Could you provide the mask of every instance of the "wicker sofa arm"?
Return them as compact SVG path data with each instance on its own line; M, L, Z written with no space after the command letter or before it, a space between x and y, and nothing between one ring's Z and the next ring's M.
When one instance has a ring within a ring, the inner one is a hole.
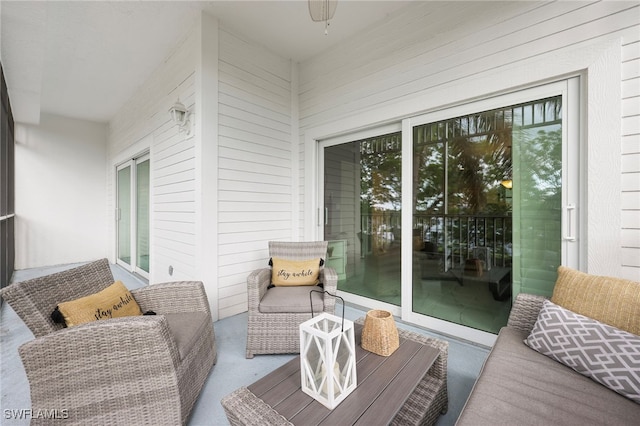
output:
M248 306L249 311L258 311L258 306L269 286L271 282L271 269L267 268L253 270L247 278Z
M199 281L178 281L172 282L153 284L142 288L131 290L131 293L143 312L149 311L153 311L157 314L163 314L187 312L203 312L210 313L210 307L203 283Z
M181 412L177 372L179 354L164 316L140 316L98 321L58 331L23 344L18 349L31 386L32 410L57 410L66 417L63 424L181 424ZM34 418L31 424L38 424L38 419ZM40 419L44 423L50 419Z
M524 293L520 293L516 297L509 316L507 325L514 328L527 333L530 333L533 328L546 297L542 296Z

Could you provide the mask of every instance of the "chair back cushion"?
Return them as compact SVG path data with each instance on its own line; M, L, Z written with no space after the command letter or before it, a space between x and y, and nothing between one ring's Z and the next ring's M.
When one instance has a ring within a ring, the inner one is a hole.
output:
M272 277L271 282L276 286L296 286L301 285L314 286L319 283L320 267L322 263L320 258L299 261L283 259L272 256Z
M620 278L593 275L561 266L558 269L558 277L553 291L552 302L574 312L640 336L640 283Z
M64 319L65 323L68 327L94 321L121 317L142 315L140 308L128 289L124 285L121 281L117 281L110 286L99 292L70 301L66 301L58 304L58 308Z
M103 259L74 268L48 275L12 284L2 290L1 294L3 299L8 302L17 314L25 322L36 338L63 328L63 324L55 324L51 318L51 314L59 303L75 299L99 292L115 282L107 259Z

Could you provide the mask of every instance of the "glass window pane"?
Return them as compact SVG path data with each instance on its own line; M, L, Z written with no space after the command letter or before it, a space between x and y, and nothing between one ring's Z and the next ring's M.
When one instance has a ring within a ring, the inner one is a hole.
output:
M509 313L512 281L518 290L549 295L555 280L555 270L560 263L561 177L561 122L548 119L562 116L557 112L562 98L558 97L414 127L413 164L413 311L460 324L495 333L505 324ZM448 128L446 137L437 140L424 138L425 128ZM557 111L547 112L550 104Z
M514 285L522 292L549 295L556 277L556 271L561 259L561 232L562 158L562 139L561 124L557 123L525 129L514 129L514 209L518 214L514 216L514 238L519 255L518 262L514 263Z
M327 264L337 269L340 290L383 301L400 306L400 264L401 176L401 133L399 132L324 148L324 192L325 214L324 239L330 241ZM431 137L426 131L422 137ZM435 137L439 133L435 127Z
M150 175L149 171L150 163L149 159L136 164L136 200L137 204L136 209L136 224L137 228L136 233L136 253L137 259L136 266L146 272L149 273L149 229L150 199L149 195L150 181L149 182Z
M129 166L118 170L117 174L118 206L118 223L117 227L118 237L118 258L127 264L131 265L131 177L131 167Z

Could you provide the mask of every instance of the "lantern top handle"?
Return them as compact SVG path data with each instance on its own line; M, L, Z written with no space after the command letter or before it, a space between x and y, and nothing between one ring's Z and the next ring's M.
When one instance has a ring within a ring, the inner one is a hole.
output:
M345 331L344 330L345 305L344 299L341 297L335 294L333 294L325 290L324 291L316 290L311 290L309 293L309 300L310 300L312 319L314 316L313 306L312 299L312 293L315 292L324 294L324 293L328 294L328 295L341 300L342 302L342 315L341 332Z

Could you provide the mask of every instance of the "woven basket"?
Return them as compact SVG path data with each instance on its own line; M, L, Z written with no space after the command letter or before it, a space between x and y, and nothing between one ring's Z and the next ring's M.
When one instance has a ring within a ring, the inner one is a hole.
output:
M399 346L399 337L393 316L390 312L382 310L369 310L366 315L362 332L362 340L361 344L362 348L366 350L382 356L390 356Z

